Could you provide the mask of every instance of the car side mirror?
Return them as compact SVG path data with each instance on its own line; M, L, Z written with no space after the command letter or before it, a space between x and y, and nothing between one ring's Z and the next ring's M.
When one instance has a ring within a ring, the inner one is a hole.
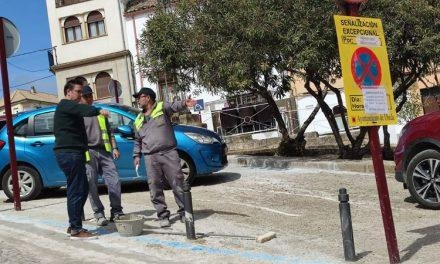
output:
M118 126L116 130L119 134L120 132L123 137L134 137L134 132L131 126L127 125L121 125L123 126Z

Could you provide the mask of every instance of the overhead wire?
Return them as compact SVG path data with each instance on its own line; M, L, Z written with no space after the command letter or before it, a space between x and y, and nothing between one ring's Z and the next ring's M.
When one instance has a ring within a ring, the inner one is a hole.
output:
M16 85L10 86L10 88L14 88L22 86L28 84L41 80L46 79L55 75L52 74L50 75L36 79L23 83Z
M17 65L8 61L7 63L15 68L17 68L17 69L29 72L39 72L46 71L50 70L48 68L44 69L33 70L27 69L23 67Z
M54 48L50 47L52 48L47 48L43 49L35 50L27 52L16 54L10 57L10 58L17 57L21 56L35 53L43 51L51 50Z

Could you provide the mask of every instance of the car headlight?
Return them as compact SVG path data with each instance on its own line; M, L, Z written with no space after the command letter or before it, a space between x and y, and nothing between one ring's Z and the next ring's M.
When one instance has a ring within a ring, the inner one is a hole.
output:
M220 143L217 139L213 137L200 134L196 133L188 132L184 134L189 137L195 141L199 143L205 144L209 144L216 143L214 142Z

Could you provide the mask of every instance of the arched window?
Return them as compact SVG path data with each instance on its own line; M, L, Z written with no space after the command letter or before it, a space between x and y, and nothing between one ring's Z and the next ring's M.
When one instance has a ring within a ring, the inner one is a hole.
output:
M105 30L104 19L101 13L97 11L92 11L88 16L87 18L88 32L90 38L101 36L106 34Z
M83 77L82 76L78 76L76 77L75 78L75 79L81 81L83 85L88 85L88 81Z
M81 26L79 19L76 17L72 16L70 17L69 17L65 20L64 25L66 43L77 41L82 39L82 35Z
M111 76L106 72L100 72L96 77L95 81L96 91L96 95L97 99L99 99L109 97L111 96L108 90L108 85L111 79Z

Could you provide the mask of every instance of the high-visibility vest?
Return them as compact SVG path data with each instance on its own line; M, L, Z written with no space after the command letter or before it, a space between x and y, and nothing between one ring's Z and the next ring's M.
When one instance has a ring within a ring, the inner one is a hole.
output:
M161 101L162 102L157 102L156 106L153 110L150 115L151 118L156 118L163 115L164 114L163 109L163 102ZM145 117L143 113L140 113L136 118L134 124L135 128L138 130L142 127L144 120Z
M111 152L112 148L110 141L106 124L106 120L104 116L102 115L98 115L97 117L99 126L101 133L101 137L104 144L105 149L107 152ZM85 152L86 162L88 162L91 160L90 153L91 152L87 151Z

